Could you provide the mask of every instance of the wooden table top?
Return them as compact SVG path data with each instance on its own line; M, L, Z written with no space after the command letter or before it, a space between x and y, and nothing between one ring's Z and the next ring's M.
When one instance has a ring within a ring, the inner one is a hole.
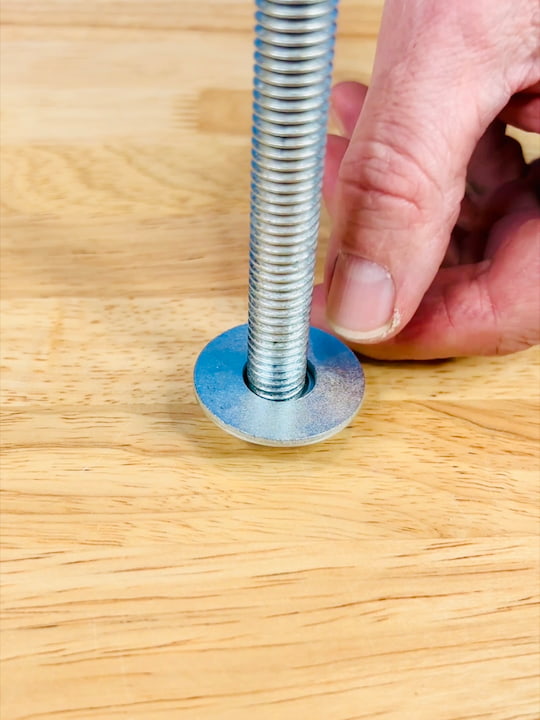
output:
M223 434L202 415L192 391L192 366L205 341L246 318L252 7L248 0L4 0L2 60L2 446L2 720L466 720L531 720L539 717L538 646L539 539L539 354L535 349L512 357L419 364L365 362L368 390L363 412L334 440L308 448L279 450L250 446ZM380 15L379 0L343 0L335 78L368 80Z

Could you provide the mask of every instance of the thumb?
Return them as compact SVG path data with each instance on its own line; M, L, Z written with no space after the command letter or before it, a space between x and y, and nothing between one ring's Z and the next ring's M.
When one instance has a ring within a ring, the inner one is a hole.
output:
M460 0L445 4L435 0L386 0L372 80L363 109L342 162L336 189L334 229L327 269L327 320L337 334L356 343L378 342L397 333L411 319L442 263L464 194L467 165L478 140L520 85L531 82L524 69L531 67L535 43L524 42L524 35L535 34L531 20L537 0L516 3Z

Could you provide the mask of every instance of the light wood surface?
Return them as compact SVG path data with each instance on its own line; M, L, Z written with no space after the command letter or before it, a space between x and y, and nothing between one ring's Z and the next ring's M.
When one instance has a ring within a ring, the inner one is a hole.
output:
M190 378L195 357L208 339L245 319L252 7L248 0L4 0L2 19L2 397L2 663L0 716L2 720L528 720L540 717L539 656L539 353L534 350L508 358L422 364L365 363L368 391L364 411L340 437L308 449L282 450L251 447L224 435L204 418L194 399ZM343 0L335 77L368 80L380 15L378 0Z

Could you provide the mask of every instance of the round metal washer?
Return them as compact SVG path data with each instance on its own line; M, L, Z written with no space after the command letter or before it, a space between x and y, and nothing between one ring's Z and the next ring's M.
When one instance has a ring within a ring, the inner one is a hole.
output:
M311 328L308 361L312 375L311 387L300 397L291 400L275 401L262 398L251 391L245 383L244 374L247 355L247 324L230 329L212 340L199 355L194 372L194 384L197 397L204 411L221 428L237 437L252 443L271 446L298 446L310 444L329 438L345 427L358 411L363 399L365 382L362 368L355 354L337 338L316 328Z

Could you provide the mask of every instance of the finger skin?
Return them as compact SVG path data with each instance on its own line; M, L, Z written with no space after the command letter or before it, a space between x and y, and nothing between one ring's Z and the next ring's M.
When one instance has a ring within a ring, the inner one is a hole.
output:
M506 134L506 125L497 118L487 129L476 146L470 159L467 171L467 195L476 205L480 205L489 197L491 193L504 183L507 183L521 177L528 170L520 143L515 139Z
M357 82L343 82L335 85L331 94L331 107L333 115L338 126L340 127L342 135L348 139L352 136L362 109L368 90L367 86Z
M528 348L540 342L540 212L536 210L517 213L503 218L494 229L494 238L498 243L498 250L494 257L473 265L445 268L440 270L434 282L424 297L413 319L397 336L377 345L351 344L354 350L370 357L387 360L427 360L479 355L504 355ZM314 294L312 321L316 326L331 331L325 319L323 288L319 285Z
M502 121L529 132L540 133L540 82L538 82L513 96L508 104L501 114ZM537 13L540 17L540 5Z
M512 93L533 84L535 68L532 61L535 29L531 21L537 2L495 3L490 1L441 3L437 0L386 0L372 81L363 108L340 166L334 213L334 233L327 264L327 275L332 278L338 252L370 260L389 271L395 285L395 318L386 328L389 337L397 333L411 320L443 261L463 197L468 163L479 138L508 102ZM379 342L381 338L373 335L372 342ZM362 336L350 333L348 339Z
M333 215L334 209L335 193L339 169L343 158L348 146L348 141L345 137L329 134L327 140L325 162L323 181L323 198L330 215Z
M500 116L503 121L509 124L529 132L540 133L540 96L533 97L523 94L516 94L510 101Z

